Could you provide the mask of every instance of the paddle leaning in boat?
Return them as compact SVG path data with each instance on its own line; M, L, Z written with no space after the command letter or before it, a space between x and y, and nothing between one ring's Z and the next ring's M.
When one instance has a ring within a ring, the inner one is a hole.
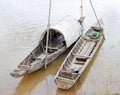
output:
M37 46L22 62L18 65L16 69L14 69L14 71L9 74L13 76L14 77L19 77L32 72L37 70L43 67L44 65L45 67L46 58L47 60L47 61L46 65L52 61L56 58L68 48L75 42L76 42L81 35L81 26L78 20L75 19L71 17L68 17L66 18L62 21L56 25L54 26L49 28L49 34L47 52L48 52L47 54L47 58L46 56L46 52L45 54L46 48L46 42L47 34L47 30L42 33L41 38L38 45Z
M90 28L85 34L85 35L78 40L66 58L58 71L55 77L55 83L57 84L58 88L64 89L68 89L72 87L81 75L88 65L92 59L94 55L104 39L103 28L98 26L98 22L96 27L96 25L95 25ZM102 19L101 21L98 21L102 23Z

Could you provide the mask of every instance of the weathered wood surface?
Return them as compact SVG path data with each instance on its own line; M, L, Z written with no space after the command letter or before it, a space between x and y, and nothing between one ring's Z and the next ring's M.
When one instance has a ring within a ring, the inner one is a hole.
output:
M64 89L68 89L72 87L83 72L92 59L93 56L102 42L103 39L104 41L103 35L101 35L103 31L100 27L101 31L100 30L96 30L96 27L95 30L91 27L83 37L79 39L75 45L66 58L58 71L55 77L55 81L58 87L59 88ZM99 35L100 36L95 38L93 37L89 38L91 37L87 34L90 33L95 32L93 31L98 31ZM64 70L64 72L60 72L63 70ZM70 80L69 82L65 80Z

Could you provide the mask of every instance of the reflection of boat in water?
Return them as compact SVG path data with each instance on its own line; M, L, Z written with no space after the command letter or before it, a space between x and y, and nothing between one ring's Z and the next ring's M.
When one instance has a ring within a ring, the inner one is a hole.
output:
M56 75L55 80L56 85L57 83L58 88L64 89L68 89L72 87L81 75L88 65L92 59L100 45L101 45L103 40L104 40L103 28L102 28L98 26L100 24L96 23L94 27L93 25L85 34L85 35L78 40L75 45L70 52L63 63L58 72ZM103 20L99 21L102 25L102 21Z
M77 40L81 35L81 26L79 22L79 21L76 20L70 17L68 17L62 21L55 26L49 28L48 47L47 45L47 58L46 56L46 50L47 34L47 30L42 33L41 38L37 47L22 61L14 71L10 73L13 77L19 77L24 75L35 71L41 68L52 61L56 58L68 48L75 42L77 41ZM46 58L47 59L47 63L44 62L46 62Z

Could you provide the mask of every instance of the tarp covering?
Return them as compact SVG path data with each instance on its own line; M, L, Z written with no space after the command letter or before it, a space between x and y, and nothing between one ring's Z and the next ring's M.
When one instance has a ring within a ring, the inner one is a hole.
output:
M67 47L71 46L71 44L73 44L78 38L79 36L80 38L81 32L81 26L79 22L75 19L69 16L69 17L66 18L56 25L55 26L51 26L50 29L52 29L56 31L56 32L60 32L64 37L66 44ZM43 33L43 37L44 35L46 33Z

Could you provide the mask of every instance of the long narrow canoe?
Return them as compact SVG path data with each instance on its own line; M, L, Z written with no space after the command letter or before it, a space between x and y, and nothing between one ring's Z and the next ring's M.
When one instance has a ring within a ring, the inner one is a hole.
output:
M101 26L100 28L97 22L96 24L91 27L84 35L84 36L79 39L74 46L64 61L57 73L55 77L55 82L58 87L59 88L64 89L68 89L72 87L81 75L88 65L92 59L97 50L101 44L104 40L104 36L103 29ZM100 21L102 27L103 24L101 23L103 23L101 19Z
M46 51L46 44L47 30L43 32L40 38L41 38L38 44L34 50L30 52L30 54L19 64L18 64L17 68L14 69L10 74L11 76L16 77L20 77L32 72L33 72L43 67L44 67L46 58L47 58L47 62L46 64L48 64L56 58L72 45L74 43L78 40L82 33L81 32L81 26L78 20L75 19L71 17L68 17L66 18L56 25L51 27L50 26L49 33L50 31L49 35L48 52L47 57L46 56L45 49Z

